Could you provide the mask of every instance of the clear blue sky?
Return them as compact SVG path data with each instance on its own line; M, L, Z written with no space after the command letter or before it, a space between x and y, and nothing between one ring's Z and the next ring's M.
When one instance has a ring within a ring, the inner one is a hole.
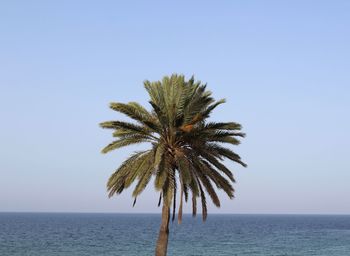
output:
M0 147L0 211L68 211L91 212L160 212L156 205L158 197L151 186L139 199L134 209L129 191L119 197L108 200L105 185L110 174L134 148L105 155L100 154L101 148L112 140L110 132L99 128L97 123L121 117L107 108L110 101L139 101L146 104L148 99L142 84L144 79L155 80L175 72L189 76L193 74L207 85L217 99L225 97L228 102L219 109L212 119L241 122L248 136L236 150L250 166L246 169L231 164L237 180L235 201L223 198L220 211L210 205L209 212L238 213L339 213L350 214L350 114L350 1L214 1L91 1L11 1L0 2L0 114L1 118Z

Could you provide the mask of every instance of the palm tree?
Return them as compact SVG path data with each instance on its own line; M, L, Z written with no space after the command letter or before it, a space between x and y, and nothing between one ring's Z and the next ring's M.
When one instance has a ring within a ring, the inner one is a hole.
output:
M207 217L206 192L215 205L220 208L220 201L213 185L222 190L232 199L234 195L234 190L231 183L235 181L232 172L221 162L226 158L246 167L238 155L222 144L226 143L236 145L240 144L238 137L244 137L240 124L233 122L208 122L207 120L212 111L226 100L215 101L211 96L211 92L206 90L206 86L192 78L186 81L184 76L175 74L170 77L166 76L160 81L153 82L145 81L144 86L150 97L151 112L135 102L110 104L111 109L122 113L137 122L109 121L100 124L102 128L113 129L113 137L118 138L101 151L105 153L126 146L145 142L150 144L150 149L134 153L110 176L107 185L110 197L119 194L137 179L137 183L133 191L134 202L154 176L155 189L160 193L158 207L163 200L162 217L155 255L160 256L166 255L168 240L170 213L171 207L173 212L172 221L175 217L176 205L176 194L179 189L180 199L178 210L178 223L182 222L182 215L183 199L187 202L190 195L192 200L192 212L194 217L197 212L197 197L201 201L203 222Z

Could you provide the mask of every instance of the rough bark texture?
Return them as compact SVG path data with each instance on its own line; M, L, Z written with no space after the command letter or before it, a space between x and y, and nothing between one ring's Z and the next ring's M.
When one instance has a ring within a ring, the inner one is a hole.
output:
M169 231L170 207L163 203L162 212L162 219L160 228L159 235L157 242L155 256L166 256L167 252L168 239Z

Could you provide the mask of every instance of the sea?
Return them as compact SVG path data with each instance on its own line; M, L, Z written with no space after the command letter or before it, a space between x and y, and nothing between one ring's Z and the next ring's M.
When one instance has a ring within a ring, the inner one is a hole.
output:
M224 215L210 214L207 221L203 223L200 215L193 219L191 215L184 215L183 222L180 226L175 222L171 224L168 248L168 255L185 256L230 256L234 255L265 256L350 256L350 215ZM120 256L124 255L133 256L154 255L155 242L157 238L160 221L160 214L114 214L48 213L0 213L0 256Z

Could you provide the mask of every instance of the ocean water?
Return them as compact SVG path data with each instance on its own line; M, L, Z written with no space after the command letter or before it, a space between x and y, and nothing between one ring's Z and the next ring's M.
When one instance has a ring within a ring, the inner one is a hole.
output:
M185 215L182 224L178 225L174 222L170 228L170 236L168 250L168 255L229 256L233 255L268 256L302 256L314 255L321 256L350 256L350 216L295 215L208 215L208 222L202 223L200 216L194 219L189 215ZM0 213L0 256L72 256L99 255L103 256L134 255L153 255L161 215L153 214L82 214Z

